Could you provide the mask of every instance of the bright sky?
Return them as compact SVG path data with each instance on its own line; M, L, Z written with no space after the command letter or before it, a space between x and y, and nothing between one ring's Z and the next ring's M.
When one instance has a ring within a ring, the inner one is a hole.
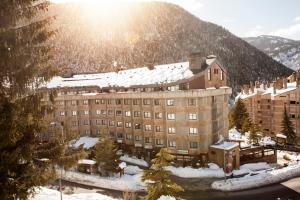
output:
M297 40L300 40L300 0L160 0L177 4L189 11L201 19L215 23L224 27L236 35L242 37L258 36L264 34L271 35L275 35ZM57 3L78 1L80 2L97 1L105 1L103 0L50 0ZM126 0L105 0L107 1L117 3ZM150 1L148 0L132 0L135 1Z

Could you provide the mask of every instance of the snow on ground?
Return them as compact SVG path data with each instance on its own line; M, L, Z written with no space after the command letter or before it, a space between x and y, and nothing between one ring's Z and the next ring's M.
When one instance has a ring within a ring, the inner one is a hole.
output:
M134 176L128 175L126 174L121 177L116 177L118 176L112 177L103 177L96 175L91 175L83 173L72 171L66 171L63 175L63 179L69 181L92 186L122 191L130 189L129 190L139 191L144 189L144 187L140 179L141 174L133 175Z
M263 186L280 182L297 176L300 176L300 165L290 165L290 166L275 170L269 171L260 172L259 174L255 175L247 175L243 177L239 178L227 179L229 180L216 181L212 183L212 188L217 190L226 191L234 191L243 190L247 189L260 187Z
M242 134L239 132L234 128L229 130L229 138L230 140L239 141L241 142L241 148L251 147L249 139L250 134L251 133L247 132L244 134ZM264 138L263 136L259 142L259 144L263 146L272 145L272 146L276 144L277 143L270 138L272 137L265 136Z
M140 166L147 167L149 166L147 162L145 160L136 158L137 157L129 157L129 156L125 154L125 155L120 157L120 160L126 162L133 164L139 165Z
M160 197L158 200L176 200L176 198L172 196L163 196L165 195L161 196Z
M133 175L138 174L143 172L144 171L137 166L127 165L129 166L125 167L124 172L126 174Z
M67 195L63 194L63 199L66 200L115 200L114 198L104 195L97 193L80 193L82 194L77 194ZM56 200L60 199L60 192L56 190L49 189L44 187L41 187L35 191L38 193L29 199L32 200Z
M173 174L174 175L183 178L217 178L224 177L224 171L215 164L209 166L211 167L209 168L199 168L197 169L189 167L179 167L169 166L164 169L170 170ZM216 168L217 166L218 168Z
M234 176L239 176L247 174L252 174L250 173L262 170L270 169L271 167L270 165L265 162L260 162L258 163L251 163L245 164L240 166L240 169L233 170L233 172L232 172Z
M299 160L300 162L300 152L296 152L284 151L278 150L277 153L277 163L281 165L288 164L294 164L298 162Z
M87 137L86 135L85 137L81 137L77 140L76 141L74 140L70 142L72 147L78 148L79 146L83 144L83 147L86 149L92 148L92 147L96 145L96 144L99 140L99 138Z

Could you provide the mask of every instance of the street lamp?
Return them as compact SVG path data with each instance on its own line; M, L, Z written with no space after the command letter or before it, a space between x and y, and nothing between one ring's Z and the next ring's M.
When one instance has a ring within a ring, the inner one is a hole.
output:
M64 144L64 130L63 126L64 126L63 122L52 122L49 124L54 126L54 128L57 124L59 125L61 130L61 135L62 139L61 141L63 146ZM60 174L59 185L60 195L60 199L63 200L62 193L62 180L63 166L61 166L60 169Z

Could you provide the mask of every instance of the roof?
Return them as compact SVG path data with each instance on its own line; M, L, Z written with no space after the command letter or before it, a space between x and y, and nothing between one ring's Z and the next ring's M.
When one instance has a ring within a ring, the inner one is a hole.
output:
M120 87L124 87L126 88L136 86L154 85L169 84L174 82L187 80L195 77L195 74L190 70L190 66L189 62L180 62L176 63L161 65L156 65L152 70L147 67L136 68L134 69L123 70L116 72L99 73L91 74L82 74L74 75L71 77L66 77L56 76L52 78L49 82L43 86L50 89L52 88L65 87L78 87L93 86L97 86L101 88ZM210 56L206 58L206 67L201 71L204 71L210 66L217 60L215 56Z
M284 94L284 93L292 91L296 89L297 88L296 83L297 82L290 82L292 83L287 83L287 88L276 89L276 93L274 95L273 91L273 87L268 87L270 88L263 89L263 85L262 84L258 87L260 88L254 88L254 92L251 92L250 88L249 90L249 94L241 93L240 92L236 98L237 99L239 98L244 99L255 96L256 94L260 93L262 95L271 95L271 97L273 97Z
M239 146L239 143L235 142L228 142L224 141L223 143L212 145L209 147L220 149L226 150L230 150L234 148Z
M288 137L286 135L279 133L275 135L277 136L275 137L282 138L286 139Z
M92 165L96 164L96 161L88 159L80 159L82 160L78 160L78 164L81 164Z

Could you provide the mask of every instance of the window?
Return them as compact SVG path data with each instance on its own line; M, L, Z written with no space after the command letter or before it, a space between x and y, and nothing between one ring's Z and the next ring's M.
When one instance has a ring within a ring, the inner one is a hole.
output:
M144 112L144 118L151 118L151 112Z
M214 74L218 74L218 69L214 69Z
M195 113L190 113L188 114L189 120L197 120L197 114Z
M83 105L88 105L88 100L83 100Z
M65 103L64 101L58 101L58 105L62 106L66 104Z
M101 120L96 120L96 125L101 125Z
M222 69L220 75L220 80L224 80L224 74L222 73L224 73Z
M117 127L122 127L123 126L123 122L119 121L117 123Z
M176 131L175 127L168 127L168 132L169 134L173 134L177 132Z
M133 105L140 105L140 100L138 99L133 99Z
M138 135L136 136L135 137L136 142L137 141L141 141L142 139L142 137Z
M112 99L107 99L107 104L111 105L112 103Z
M189 133L192 134L197 134L198 132L198 128L189 128Z
M132 135L130 134L126 134L126 139L128 140L132 140Z
M174 106L175 104L175 100L173 99L167 99L167 106Z
M190 148L193 149L197 149L198 147L198 142L190 142Z
M126 128L131 128L132 126L131 122L126 122L125 125Z
M77 101L76 100L72 100L71 103L72 107L73 106L77 105Z
M107 111L105 110L101 110L101 114L104 115L108 114L107 113Z
M290 115L292 119L295 119L296 117L296 115L294 114L292 114Z
M178 91L179 89L179 85L174 85L176 86L171 86L166 89L169 91Z
M161 101L159 99L155 99L154 101L154 105L159 106L157 105L161 105Z
M116 99L115 102L116 105L121 105L122 104L122 100L120 99Z
M141 112L139 111L134 111L134 117L140 117Z
M161 126L156 126L156 130L155 128L156 132L162 132L163 131L163 127Z
M117 133L117 138L122 139L123 139L123 133Z
M72 111L72 116L76 116L77 115L77 111Z
M105 104L106 103L105 99L101 99L100 103L101 101L101 104Z
M116 110L116 116L122 116L122 111L120 110Z
M107 121L105 120L101 120L101 125L107 125Z
M168 113L167 115L167 119L170 120L175 120L175 115L176 117L175 113Z
M163 143L163 139L156 139L156 145L163 145L164 141Z
M174 141L168 141L168 146L171 147L176 147L176 142Z
M208 69L208 80L211 80L211 69Z
M196 106L196 99L188 99L188 106Z
M131 104L131 100L129 99L124 99L124 105L130 105Z
M101 114L101 110L96 110L96 114L99 115Z
M152 130L152 126L150 125L145 125L145 131L151 131Z
M109 121L109 126L115 126L115 122L113 121Z
M144 99L143 102L144 105L150 105L151 104L151 100L149 99Z
M90 123L90 121L88 120L84 120L83 123L85 125L89 125Z
M91 131L90 133L90 130L85 130L84 133L86 135L90 135Z
M78 126L79 125L79 121L72 121L72 126Z
M145 137L145 143L151 143L151 138L147 137Z
M108 110L108 115L113 115L114 113L114 111L112 110Z
M157 112L159 113L155 113L155 118L158 119L162 119L163 115L161 112Z
M131 111L125 111L125 115L126 117L130 117L131 115Z
M65 116L65 111L60 111L60 116Z
M100 104L100 100L98 99L96 99L95 102L95 104Z
M96 133L98 135L102 134L101 133L101 130L97 130Z
M83 113L85 115L89 115L89 110L84 110Z
M141 124L135 124L134 128L135 126L135 129L141 129Z
M290 104L296 104L296 101L290 101Z

